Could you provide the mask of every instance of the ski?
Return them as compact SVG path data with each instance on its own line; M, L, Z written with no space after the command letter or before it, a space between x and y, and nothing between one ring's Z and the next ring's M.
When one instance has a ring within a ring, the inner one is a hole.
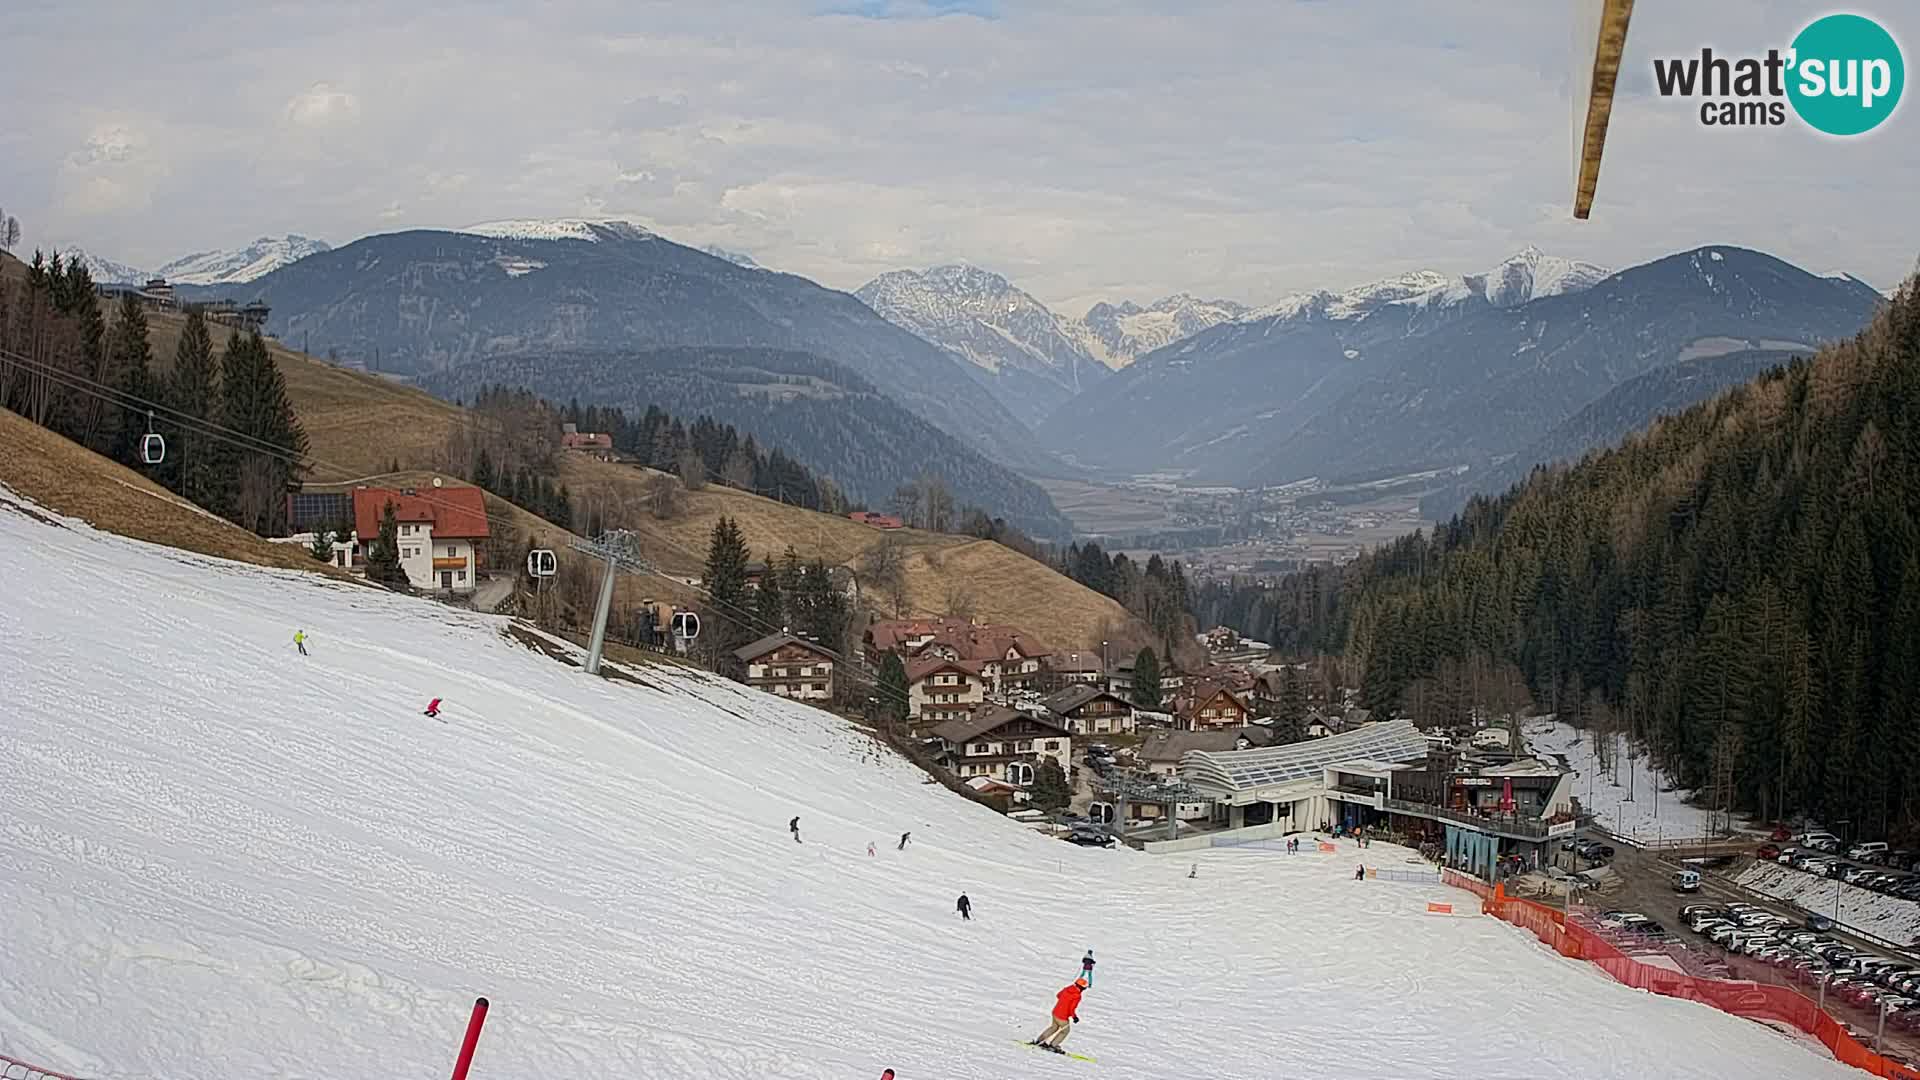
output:
M1097 1063L1096 1059L1090 1056L1059 1050L1058 1055L1090 1063ZM1014 1040L1017 1044L1032 1050L1044 1052L1055 1052L1045 1050L1031 1041L1027 1040Z

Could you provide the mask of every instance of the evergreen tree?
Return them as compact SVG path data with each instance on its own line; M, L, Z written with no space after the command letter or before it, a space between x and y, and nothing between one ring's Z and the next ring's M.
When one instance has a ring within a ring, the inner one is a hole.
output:
M473 472L472 480L475 486L487 491L494 491L497 482L492 457L488 448L484 446L479 450Z
M882 655L872 704L876 722L886 725L889 730L896 730L908 720L908 686L904 663L898 653L890 651Z
M767 569L761 576L760 583L754 598L754 613L763 628L791 628L788 617L786 598L775 563L769 554L766 565Z
M187 419L161 426L167 442L166 476L173 490L207 511L225 516L230 510L229 490L221 483L229 468L224 460L231 447L207 435L206 424L223 414L219 373L208 328L200 308L188 308L184 328L177 344L172 370L168 373L160 396L169 409Z
M735 666L733 651L745 643L750 636L748 618L750 613L746 587L746 568L750 555L735 519L723 515L715 525L711 533L702 586L710 595L715 607L708 627L703 627L703 639L711 639L709 645L718 669L730 670Z
M1306 739L1307 709L1305 688L1294 668L1290 664L1282 670L1278 707L1274 728L1280 742L1287 743L1298 742Z
M148 323L144 307L132 293L123 293L116 307L115 320L104 344L105 374L102 380L124 402L152 397L151 354ZM102 411L95 441L106 455L130 467L146 468L140 448L149 422L143 413L133 408L113 406Z
M1035 770L1035 780L1029 791L1029 802L1032 807L1042 810L1054 810L1066 807L1071 801L1072 791L1062 767L1054 757L1042 756Z
M1131 687L1131 696L1133 704L1139 707L1156 711L1161 708L1163 697L1158 659L1152 647L1143 647L1136 656Z
M333 557L332 544L334 533L330 529L323 527L316 527L309 548L310 553L317 561L326 562L331 562Z
M410 582L400 560L397 524L395 506L390 502L385 505L379 526L377 539L367 547L365 562L366 577L371 581L391 586L405 586Z
M309 442L293 409L282 375L258 331L243 336L236 331L229 338L222 366L221 423L243 443L232 456L222 456L234 466L227 482L233 499L227 516L238 524L264 536L285 535L288 494L299 489L299 475Z

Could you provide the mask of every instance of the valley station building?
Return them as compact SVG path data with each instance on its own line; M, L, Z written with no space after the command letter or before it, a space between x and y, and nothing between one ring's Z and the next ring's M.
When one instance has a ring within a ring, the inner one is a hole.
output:
M1530 758L1478 768L1434 748L1410 720L1365 725L1340 735L1274 747L1225 751L1190 750L1182 757L1178 774L1195 790L1213 800L1212 822L1230 828L1277 823L1287 832L1375 826L1441 847L1446 865L1490 879L1501 869L1503 859L1527 868L1550 864L1550 844L1575 831L1572 773Z

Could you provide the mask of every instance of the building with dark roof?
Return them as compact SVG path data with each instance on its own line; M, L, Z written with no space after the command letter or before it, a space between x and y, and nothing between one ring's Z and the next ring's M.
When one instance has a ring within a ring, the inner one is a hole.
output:
M818 644L785 632L769 635L734 651L736 658L745 663L747 684L763 691L796 700L821 702L831 700L833 693L834 658Z
M943 761L962 779L982 776L1022 786L1031 785L1040 760L1052 757L1064 771L1071 767L1071 732L1053 721L1002 706L981 705L966 716L943 723L932 730L933 737L939 740Z
M1066 728L1076 734L1087 735L1110 734L1132 734L1135 724L1133 706L1128 701L1095 685L1072 684L1043 698L1041 704Z

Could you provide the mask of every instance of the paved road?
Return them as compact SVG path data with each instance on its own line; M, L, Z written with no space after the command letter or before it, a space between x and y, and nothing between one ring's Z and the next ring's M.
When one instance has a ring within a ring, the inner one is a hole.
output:
M475 610L485 613L490 613L512 595L516 583L514 575L502 575L480 583L471 594L471 600Z
M1706 875L1699 893L1685 894L1674 891L1670 880L1677 866L1652 853L1615 843L1618 853L1613 865L1620 876L1619 884L1605 894L1583 897L1596 911L1621 910L1641 912L1664 925L1684 947L1701 956L1722 961L1736 979L1787 986L1815 998L1819 991L1793 983L1781 971L1738 954L1730 954L1685 927L1678 910L1686 904L1738 901L1757 905L1798 923L1804 916L1786 904L1746 891L1724 878ZM1826 1002L1830 1012L1863 1035L1870 1046L1878 1023L1877 1011L1859 1009L1835 999ZM1920 1063L1920 1037L1887 1026L1886 1052L1910 1063ZM1889 956L1884 949L1836 931L1831 936L1865 952Z

